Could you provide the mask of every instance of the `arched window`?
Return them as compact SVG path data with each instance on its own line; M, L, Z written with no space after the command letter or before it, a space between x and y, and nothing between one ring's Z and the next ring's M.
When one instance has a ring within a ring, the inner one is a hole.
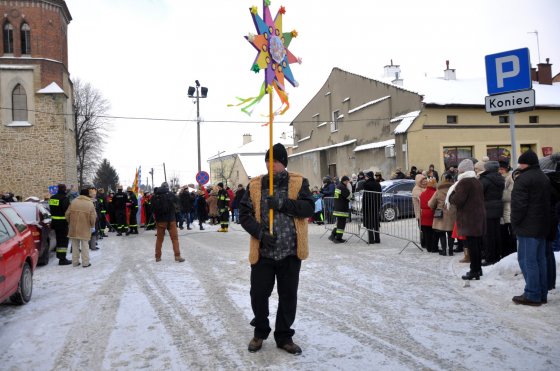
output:
M12 111L13 121L28 121L27 101L27 97L26 92L22 85L18 84L14 89L12 93Z
M21 27L21 53L23 54L27 54L27 55L31 54L31 42L30 31L31 31L30 27L27 23L23 23Z
M3 30L3 35L4 53L13 53L13 26L8 22L7 21L4 25Z

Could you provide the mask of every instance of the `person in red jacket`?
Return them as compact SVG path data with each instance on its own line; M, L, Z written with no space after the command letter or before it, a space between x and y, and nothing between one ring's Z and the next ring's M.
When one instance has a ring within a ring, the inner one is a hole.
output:
M426 190L421 193L420 197L421 217L420 219L422 232L425 237L426 248L428 252L438 252L437 240L432 227L433 223L434 215L434 210L428 205L429 201L436 192L437 181L433 178L430 178L428 181Z

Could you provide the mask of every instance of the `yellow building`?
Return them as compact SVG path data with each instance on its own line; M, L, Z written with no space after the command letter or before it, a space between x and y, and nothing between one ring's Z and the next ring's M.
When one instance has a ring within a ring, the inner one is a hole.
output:
M394 131L396 143L397 166L408 169L412 166L426 170L430 164L434 164L436 169L444 170L459 163L463 158L480 158L487 156L492 160L507 161L514 165L517 159L511 159L512 149L512 140L510 126L510 119L515 120L515 152L517 156L530 148L541 156L560 151L560 84L550 84L533 82L536 98L536 107L532 111L516 113L513 117L506 113L494 116L485 111L486 81L482 79L468 80L456 80L454 71L447 68L444 79L425 79L421 81L411 81L408 85L410 90L416 84L419 93L423 95L423 108L412 120L396 127Z

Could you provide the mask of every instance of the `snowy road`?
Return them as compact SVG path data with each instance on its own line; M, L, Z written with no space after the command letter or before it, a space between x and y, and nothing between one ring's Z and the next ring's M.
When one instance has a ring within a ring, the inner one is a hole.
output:
M238 225L233 225L229 234L216 233L214 226L205 231L180 231L180 244L186 263L174 263L169 239L165 241L162 263L154 262L154 233L141 231L137 236L117 237L113 234L100 242L101 250L91 252L92 268L57 266L55 260L35 272L33 300L23 308L6 303L0 305L0 370L230 370L234 369L311 370L560 370L560 295L557 290L551 291L546 305L537 308L514 305L510 297L522 293L523 283L514 255L507 258L494 267L485 268L483 278L465 289L459 277L468 267L458 262L459 256L447 257L421 252L411 245L399 255L403 242L385 237L381 246L371 247L354 239L344 245L334 245L324 237L322 227L310 226L311 256L302 266L295 340L303 349L303 356L295 357L277 349L271 336L259 353L249 354L246 347L252 335L249 293L248 236ZM271 302L271 324L276 310L277 297L274 293Z

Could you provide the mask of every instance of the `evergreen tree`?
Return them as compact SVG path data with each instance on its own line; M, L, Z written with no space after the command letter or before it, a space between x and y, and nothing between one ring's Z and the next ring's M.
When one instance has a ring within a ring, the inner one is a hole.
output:
M96 171L94 181L96 188L103 188L107 192L111 190L115 191L119 182L119 177L115 169L110 164L107 159L103 159L102 163L101 163Z

